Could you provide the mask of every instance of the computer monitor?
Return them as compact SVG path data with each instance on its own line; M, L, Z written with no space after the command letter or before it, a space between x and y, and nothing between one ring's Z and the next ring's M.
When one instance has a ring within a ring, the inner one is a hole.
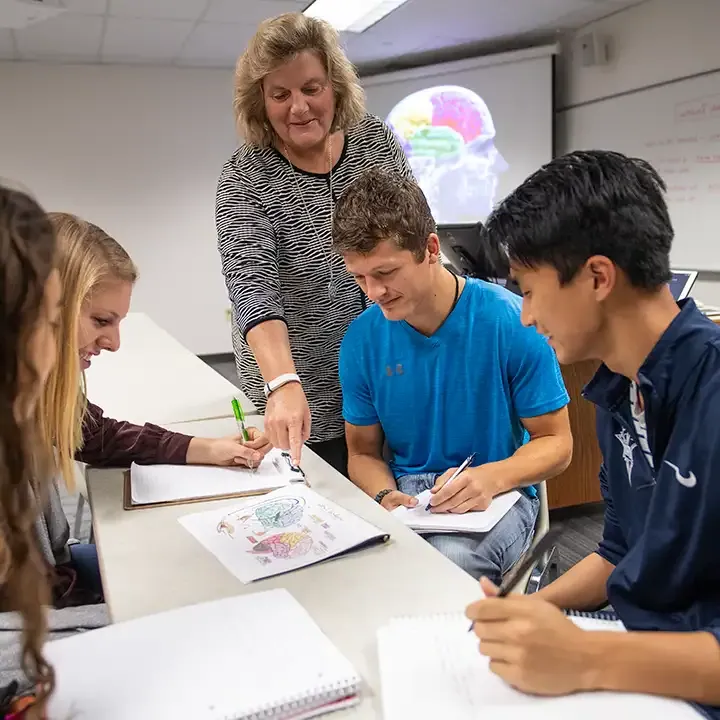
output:
M501 250L489 246L484 236L482 223L470 223L468 224L447 224L438 226L438 235L444 260L458 274L494 281L507 278L509 271L509 267L506 257Z
M672 294L676 301L678 301L688 297L689 293L697 278L698 272L689 270L673 270L671 279L669 285Z

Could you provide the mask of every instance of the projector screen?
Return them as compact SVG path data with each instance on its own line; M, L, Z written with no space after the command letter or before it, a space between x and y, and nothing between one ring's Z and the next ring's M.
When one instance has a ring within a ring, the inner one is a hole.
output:
M427 198L438 224L470 223L484 220L495 205L533 172L552 158L553 137L552 56L557 49L553 46L372 76L361 80L367 95L367 110L385 120L395 133Z

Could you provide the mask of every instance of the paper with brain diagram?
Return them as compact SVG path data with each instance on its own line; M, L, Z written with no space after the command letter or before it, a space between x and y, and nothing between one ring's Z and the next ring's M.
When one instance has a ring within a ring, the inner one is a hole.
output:
M240 501L235 505L180 517L179 522L236 577L246 583L294 570L373 544L388 541L388 534L303 485L275 490L263 497Z

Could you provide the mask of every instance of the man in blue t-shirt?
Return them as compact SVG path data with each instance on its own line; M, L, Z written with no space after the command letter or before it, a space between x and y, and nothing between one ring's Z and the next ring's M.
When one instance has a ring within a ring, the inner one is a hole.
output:
M442 265L434 220L422 191L414 182L381 170L370 170L352 184L337 203L332 240L351 274L374 304L351 324L341 346L339 365L351 480L389 510L417 504L416 494L431 489L433 511L459 513L486 509L496 495L522 487L521 497L488 533L426 534L430 544L475 577L485 576L497 582L531 542L539 503L533 485L556 475L567 467L573 447L566 408L568 398L553 350L535 330L521 326L519 299L500 286L455 276ZM445 484L456 468L474 452L475 461L451 483ZM388 465L382 456L385 442L392 457Z

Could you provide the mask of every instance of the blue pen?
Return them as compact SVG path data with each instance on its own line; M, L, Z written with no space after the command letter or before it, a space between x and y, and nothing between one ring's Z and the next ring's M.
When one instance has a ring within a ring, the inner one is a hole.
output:
M472 453L456 470L445 484L444 487L448 485L460 475L474 461L476 453ZM428 513L431 509L431 505L429 501L425 509Z

